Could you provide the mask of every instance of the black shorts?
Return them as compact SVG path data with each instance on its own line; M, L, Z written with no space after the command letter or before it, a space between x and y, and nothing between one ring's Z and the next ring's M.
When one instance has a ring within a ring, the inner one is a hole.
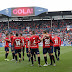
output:
M21 49L16 49L15 51L15 55L17 53L19 53L21 52Z
M50 50L51 48L50 53L53 53L53 46L52 47L51 45Z
M58 49L59 52L60 48L61 47L54 47L54 51L55 53Z
M11 44L11 52L15 51L14 50L14 48Z
M5 50L6 52L10 50L9 49L8 47L5 47Z
M51 49L49 48L43 48L43 54L50 53L51 53Z
M29 51L27 47L26 49L26 53L29 53ZM31 51L31 48L30 49Z
M31 49L31 54L37 53L35 54L40 54L39 51L39 49L37 48L35 49Z

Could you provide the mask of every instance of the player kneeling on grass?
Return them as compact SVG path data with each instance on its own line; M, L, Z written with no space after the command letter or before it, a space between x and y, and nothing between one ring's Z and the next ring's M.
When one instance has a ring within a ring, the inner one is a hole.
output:
M37 54L38 58L38 66L41 67L40 62L40 56L39 49L39 45L34 43L37 42L38 42L39 38L39 36L35 35L35 32L33 30L32 35L30 38L29 50L29 52L31 47L31 59L32 65L30 66L34 66L33 59L34 52Z
M57 34L53 39L54 43L54 49L55 55L57 60L59 60L60 52L61 40L59 36L58 38ZM57 52L58 50L58 54L57 56Z
M54 67L55 65L55 60L52 52L50 51L52 50L51 47L52 38L51 35L48 34L47 31L43 31L43 35L41 39L41 42L43 39L43 52L45 63L43 66L48 66L47 61L47 55L46 55L48 51L48 54L49 52L51 63L53 58L54 63Z
M9 52L9 45L10 39L9 38L9 34L6 34L5 43L5 52L6 50L5 59L7 61L9 61L9 59L7 59Z
M16 37L13 39L13 43L15 51L15 55L16 63L18 62L17 56L17 52L19 56L19 62L21 62L21 51L22 41L18 34L19 33L16 33Z

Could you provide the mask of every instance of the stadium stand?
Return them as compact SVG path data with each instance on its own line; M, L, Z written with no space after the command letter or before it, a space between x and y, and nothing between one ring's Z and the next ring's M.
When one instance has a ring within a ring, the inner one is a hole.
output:
M11 8L5 9L1 11L0 12L0 34L1 32L0 36L0 42L2 42L2 38L1 37L5 37L5 33L9 32L13 32L14 35L16 32L21 33L25 34L23 35L31 34L32 30L35 30L36 32L36 34L41 35L43 30L47 30L50 35L51 33L53 37L55 34L58 34L60 37L62 41L68 41L68 43L72 43L71 40L72 42L72 11L60 11L52 12L48 12L48 9L43 8L39 7L31 7L27 8L29 7L23 8L25 7L20 7L19 9L15 8ZM26 9L28 11L28 14L26 14L27 12L25 13L24 14L23 9ZM30 13L31 9L32 9L33 13L32 11L33 14Z
M52 23L52 29L51 26L51 21L35 21L31 22L33 21L27 22L29 21L25 22L18 22L12 21L10 22L10 26L9 31L14 33L15 34L17 32L27 34L31 34L31 31L34 30L36 31L36 34L40 34L38 35L42 34L43 29L44 30L48 30L49 33L52 34L58 33L62 40L63 41L67 40L71 41L72 39L72 34L71 36L72 30L72 29L71 29L67 31L66 27L68 26L66 25L72 25L72 20L53 20ZM0 25L0 30L1 28L0 33L1 31L0 36L0 42L3 40L1 38L2 32L8 32L8 23L6 22L1 22ZM27 28L27 27L29 27L29 32Z

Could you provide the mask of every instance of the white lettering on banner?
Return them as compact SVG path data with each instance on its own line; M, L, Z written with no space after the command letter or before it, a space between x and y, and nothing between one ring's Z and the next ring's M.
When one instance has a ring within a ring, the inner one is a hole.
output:
M33 8L29 9L26 9L26 12L25 9L15 9L13 10L13 14L33 14Z

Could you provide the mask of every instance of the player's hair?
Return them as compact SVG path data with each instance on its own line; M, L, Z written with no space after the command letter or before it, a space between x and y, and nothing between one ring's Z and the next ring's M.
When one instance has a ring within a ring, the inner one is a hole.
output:
M8 34L7 32L6 36L10 35Z
M35 31L32 31L32 34L35 34Z
M13 35L12 31L10 34Z
M16 36L18 36L18 33L16 33Z
M19 34L22 36L22 33Z
M45 30L42 32L46 34L48 32Z

